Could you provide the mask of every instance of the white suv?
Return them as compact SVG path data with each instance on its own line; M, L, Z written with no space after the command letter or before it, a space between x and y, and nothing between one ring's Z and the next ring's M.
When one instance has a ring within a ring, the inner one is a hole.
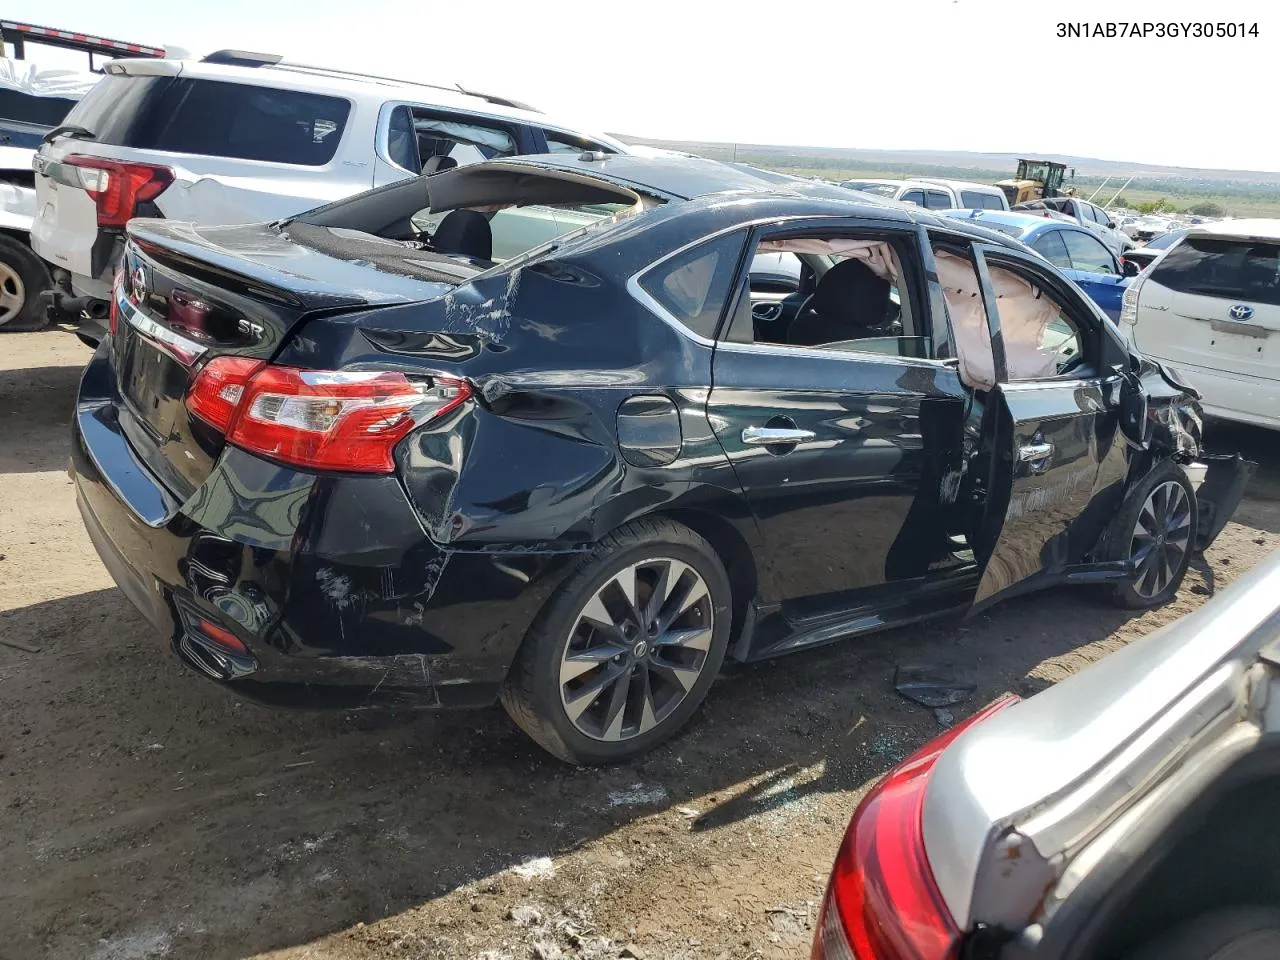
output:
M57 320L86 320L80 335L91 342L100 335L126 222L137 215L213 224L275 220L394 181L493 157L566 151L628 152L625 145L608 137L581 133L515 101L456 90L284 63L274 56L221 51L202 60L119 60L106 65L107 73L40 148L34 160L38 211L31 245L54 269L55 284L49 311Z
M1125 292L1120 326L1143 354L1171 363L1202 395L1205 413L1225 419L1280 429L1280 219L1232 220L1191 227L1144 271Z

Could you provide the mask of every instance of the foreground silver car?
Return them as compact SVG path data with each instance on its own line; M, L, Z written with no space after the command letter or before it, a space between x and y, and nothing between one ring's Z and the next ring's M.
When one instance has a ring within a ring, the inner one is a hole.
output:
M813 958L872 960L1093 960L1259 960L1280 957L1280 831L1275 830L1280 788L1280 562L1277 552L1191 615L1123 648L1081 673L1025 701L1005 697L924 747L871 789L855 814L835 864L813 950Z

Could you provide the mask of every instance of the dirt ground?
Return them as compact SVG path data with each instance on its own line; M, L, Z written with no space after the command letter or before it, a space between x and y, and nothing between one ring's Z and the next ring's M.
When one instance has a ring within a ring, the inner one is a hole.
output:
M1280 454L1272 434L1220 426L1210 438L1220 446L1240 447L1264 465L1248 499L1171 606L1133 618L1073 589L1012 601L986 615L905 629L728 673L686 734L641 762L605 770L575 770L548 759L497 710L439 716L278 713L238 702L180 665L109 580L82 529L66 471L72 392L88 350L66 331L0 336L0 937L0 958L116 959L265 956L277 960L381 958L761 958L805 956L829 865L855 801L872 779L940 728L932 713L897 696L891 681L898 664L930 664L977 683L976 695L954 710L961 717L1007 690L1034 692L1195 607L1280 543Z

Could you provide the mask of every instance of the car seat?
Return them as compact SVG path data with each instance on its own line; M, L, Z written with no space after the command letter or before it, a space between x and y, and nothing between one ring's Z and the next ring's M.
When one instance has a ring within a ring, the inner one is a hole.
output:
M857 339L863 337L877 335L877 330L885 324L891 300L889 282L878 276L862 260L846 259L832 266L821 278L807 307L800 312L788 329L787 342L792 345L811 346Z

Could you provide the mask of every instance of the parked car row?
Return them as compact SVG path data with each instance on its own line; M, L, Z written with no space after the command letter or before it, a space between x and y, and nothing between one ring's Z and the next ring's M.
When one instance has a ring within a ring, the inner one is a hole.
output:
M1015 206L1015 210L1040 212L1044 215L1061 215L1096 236L1117 255L1121 255L1134 245L1133 239L1117 229L1117 222L1102 208L1090 202L1074 197L1064 196L1024 202Z

